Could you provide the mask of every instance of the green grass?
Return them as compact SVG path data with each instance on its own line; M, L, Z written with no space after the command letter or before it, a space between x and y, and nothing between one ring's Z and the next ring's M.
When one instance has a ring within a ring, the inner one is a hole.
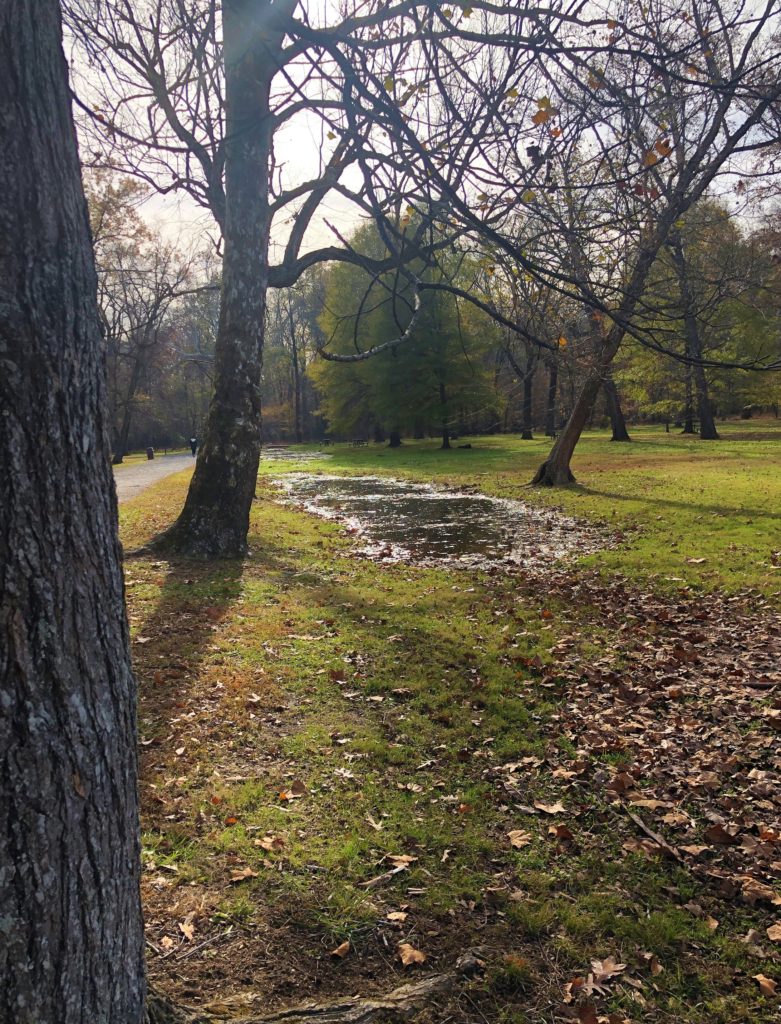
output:
M578 838L575 850L557 851L545 817L523 816L499 788L491 769L507 761L533 760L517 777L524 805L556 794L540 762L572 758L576 748L557 735L558 696L516 657L538 652L546 665L561 637L579 631L584 657L599 656L606 636L598 607L569 608L545 594L553 619L541 618L541 598L500 575L378 565L355 557L339 527L266 499L254 504L250 556L243 564L200 565L133 558L126 567L132 632L146 640L136 648L141 691L142 777L147 914L164 922L174 890L197 897L215 927L231 921L244 944L272 929L304 980L314 953L350 939L357 962L370 961L387 912L406 906L409 924L391 935L391 945L408 934L443 969L469 944L490 946L488 973L473 995L489 1020L546 1021L544 1006L560 1002L562 985L608 955L631 966L649 1010L641 1011L628 986L614 986L599 1007L637 1019L694 1024L761 1024L775 1012L751 978L759 972L778 977L778 961L751 956L740 936L767 923L759 909L723 905L679 866L623 853L627 824L585 795L566 821ZM618 572L653 586L779 592L781 572L770 569L770 553L779 547L781 429L776 440L730 440L730 433L759 429L742 424L725 427L725 442L706 445L644 428L630 446L610 445L604 435L588 434L575 459L579 485L562 492L529 491L523 486L548 445L499 437L470 439L473 449L439 452L432 443L406 444L401 450L333 448L331 460L311 463L313 471L389 474L477 485L489 493L554 504L625 530L625 543L589 559L607 574ZM171 519L181 503L189 472L158 484L121 509L123 540L132 548ZM402 854L416 858L405 871L372 888L363 887ZM694 899L721 921L715 932L684 906ZM515 851L506 837L511 828L529 830L530 845ZM279 799L298 779L306 787L299 799ZM247 866L258 875L236 884L230 874ZM665 971L651 978L646 955L655 956ZM282 849L263 849L266 836L282 836ZM230 964L231 944L210 953ZM277 476L287 468L278 462L262 472ZM361 986L344 978L344 992Z
M490 494L549 505L626 532L624 544L595 556L590 561L610 571L618 571L637 579L649 579L665 590L682 582L710 589L736 590L751 586L767 594L781 591L781 568L774 567L771 558L781 545L781 420L720 423L721 442L704 442L675 433L665 434L663 427L633 427L631 444L611 444L605 431L585 432L572 462L578 485L566 489L542 490L525 486L551 446L547 438L525 441L503 435L465 439L473 448L441 451L436 441L406 441L400 449L371 445L364 449L339 444L325 450L328 460L315 460L295 469L353 474L378 473L453 485L471 484ZM261 464L261 473L276 477L285 471L284 463ZM700 563L686 562L690 558L705 559Z

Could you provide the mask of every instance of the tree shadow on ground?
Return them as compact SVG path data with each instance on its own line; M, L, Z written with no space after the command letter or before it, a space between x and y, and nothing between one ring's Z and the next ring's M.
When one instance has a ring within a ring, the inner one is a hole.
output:
M190 689L210 648L215 633L230 614L241 593L244 563L238 560L207 563L188 560L160 561L136 558L125 563L129 585L160 586L159 593L149 609L142 610L133 639L133 663L139 686L139 731L141 738L141 779L154 762L156 742L168 729L168 723L186 704ZM130 579L132 572L141 574L139 581Z
M609 499L613 501L632 502L636 504L679 509L689 512L706 513L727 517L733 517L739 515L749 515L753 517L777 521L781 521L781 513L775 513L753 506L740 506L716 505L642 496L637 496L586 486L578 486L573 489L585 496L590 496Z

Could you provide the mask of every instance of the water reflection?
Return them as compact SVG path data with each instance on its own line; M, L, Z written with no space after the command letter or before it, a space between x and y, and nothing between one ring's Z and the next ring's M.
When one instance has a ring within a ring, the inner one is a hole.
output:
M473 567L540 564L570 554L584 554L605 546L605 540L596 529L555 511L475 493L438 489L426 484L373 476L345 477L293 473L277 482L295 503L317 515L343 522L359 541L363 552L377 558L410 561L425 565L455 563Z
M317 451L306 451L298 450L281 445L269 445L263 447L261 451L261 461L286 462L306 462L316 460L330 459L332 455Z

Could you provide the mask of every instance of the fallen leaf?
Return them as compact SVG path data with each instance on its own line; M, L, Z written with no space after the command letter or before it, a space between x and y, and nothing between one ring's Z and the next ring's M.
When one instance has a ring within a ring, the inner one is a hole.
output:
M781 923L776 923L776 924L769 926L766 930L769 939L774 942L781 942Z
M239 883L248 879L258 877L258 872L253 871L249 866L239 870L233 871L230 878L231 883Z
M599 983L610 979L623 973L626 969L626 964L616 962L613 957L609 957L601 961L597 960L590 961L595 980Z
M775 905L781 904L781 898L771 886L764 884L749 876L745 876L740 879L741 883L741 894L748 902L753 904L757 900L769 901Z
M419 858L409 855L390 855L386 858L396 867L405 867L412 863L416 862Z
M577 1011L579 1024L599 1024L599 1020L596 1009L595 1004L589 1002L580 1006Z
M758 974L752 977L758 984L762 995L772 997L776 995L777 983L775 980L769 978L762 974Z
M560 813L564 813L567 809L559 802L552 804L548 804L538 801L534 801L534 807L544 812L544 813L554 815Z
M408 918L408 913L401 911L391 911L386 916L386 920L394 922L403 922Z
M512 847L520 849L526 846L530 845L532 839L531 835L521 830L513 830L508 833L507 834Z
M349 941L345 941L330 952L330 955L335 958L344 959L350 951L351 946Z
M254 845L259 847L267 851L272 852L278 851L284 848L285 844L285 839L281 836L273 836L269 835L262 838L254 840Z
M189 913L185 916L184 920L178 923L179 930L189 942L193 940L195 932L194 917L195 917L194 913Z
M705 829L704 834L709 843L721 845L739 845L740 839L734 834L730 832L721 823L717 823Z
M398 949L400 958L404 966L410 966L416 964L421 964L425 962L427 958L426 954L407 943L400 943Z

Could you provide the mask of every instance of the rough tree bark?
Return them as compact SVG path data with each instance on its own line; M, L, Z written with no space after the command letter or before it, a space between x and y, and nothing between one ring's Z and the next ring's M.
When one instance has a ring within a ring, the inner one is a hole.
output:
M687 417L684 433L694 433L692 418L693 403L691 393L693 381L697 396L697 411L700 424L700 438L707 440L719 440L719 435L717 431L709 397L707 380L702 362L702 342L696 315L696 305L681 238L678 231L671 233L670 249L679 287L685 330L687 355L693 361L687 365Z
M97 313L96 280L73 127L57 0L5 0L0 9L0 325L0 475L5 493L0 506L0 1008L0 1020L21 1024L140 1023L144 1004L143 931L139 899L139 845L135 742L135 686L131 672L107 428L104 354Z
M265 310L268 284L269 212L269 171L274 123L270 111L270 86L276 67L270 56L281 47L281 33L269 24L270 3L257 0L223 0L223 38L225 67L226 135L225 159L226 207L220 317L215 349L215 388L205 426L204 439L183 510L177 522L154 543L154 547L200 557L239 557L246 552L251 504L255 493L261 442L261 407L260 388Z
M611 441L622 442L631 442L620 401L620 397L616 386L611 374L608 374L603 384L603 389L606 401L608 414L611 422L612 432Z

